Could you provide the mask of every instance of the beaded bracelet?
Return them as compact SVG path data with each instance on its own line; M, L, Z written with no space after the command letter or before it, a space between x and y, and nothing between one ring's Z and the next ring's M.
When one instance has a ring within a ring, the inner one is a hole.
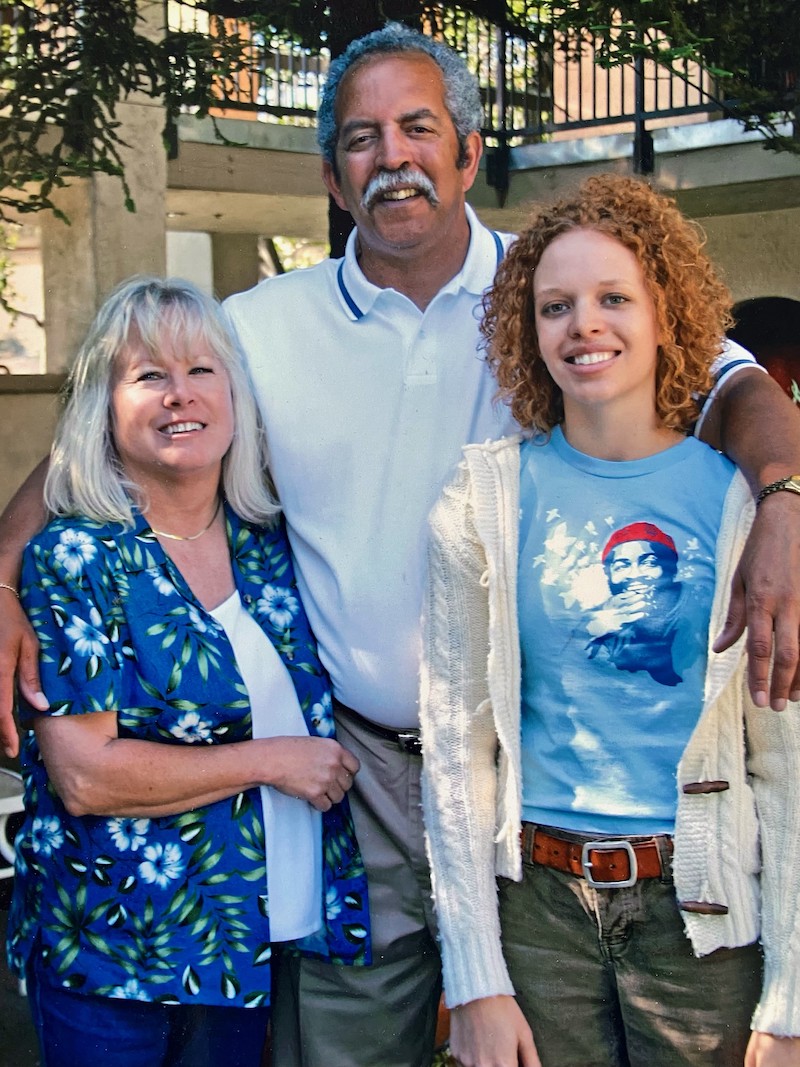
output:
M19 601L19 594L15 587L11 585L4 582L0 582L0 588L9 590L13 593Z

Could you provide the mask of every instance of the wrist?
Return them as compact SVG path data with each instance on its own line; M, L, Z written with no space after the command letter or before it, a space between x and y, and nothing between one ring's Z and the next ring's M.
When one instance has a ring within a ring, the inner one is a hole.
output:
M251 747L251 751L253 758L253 765L249 769L248 775L251 779L250 787L256 787L267 786L275 788L279 787L280 781L279 771L281 764L279 756L276 752L276 737L261 737L252 739L248 743Z
M0 591L4 591L12 593L18 601L20 599L18 590L15 585L2 581L0 581Z

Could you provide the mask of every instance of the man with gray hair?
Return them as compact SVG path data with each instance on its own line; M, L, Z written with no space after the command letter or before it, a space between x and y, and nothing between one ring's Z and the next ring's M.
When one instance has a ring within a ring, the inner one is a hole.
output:
M350 796L368 871L374 965L352 976L321 961L283 958L279 966L275 1024L275 1064L309 1067L421 1067L430 1063L441 979L421 814L417 696L427 515L465 443L500 436L513 428L508 412L491 404L495 386L477 349L480 301L511 238L485 229L464 202L482 154L479 88L460 57L441 43L395 24L356 41L332 64L318 116L324 182L339 205L350 211L356 221L344 258L270 280L225 302L248 359L268 430L272 472L285 513L301 587L334 689L338 738L362 763ZM294 1050L287 1048L289 990L299 998L299 1029Z
M368 873L374 966L358 970L286 955L276 964L275 1067L429 1067L441 981L420 807L420 754L417 699L427 516L467 443L498 437L513 428L508 412L492 403L495 385L478 346L481 300L512 237L485 229L465 201L482 157L478 87L461 59L443 44L394 24L354 42L332 65L318 119L324 182L339 206L350 211L356 224L343 258L276 278L227 300L227 311L246 352L269 434L272 473L284 509L303 599L333 683L338 736L362 766L349 795ZM800 605L800 549L793 531L792 492L773 492L759 511L725 641L742 631L747 587L752 688L766 704L773 624L779 653L772 679L773 708L800 687L795 676ZM800 470L800 423L792 406L763 373L747 368L727 378L703 426L706 441L729 452L746 470L755 489ZM24 631L0 624L6 681ZM13 552L0 553L0 583L14 584ZM21 686L36 691L35 661L23 656ZM13 589L7 595L7 619L14 612Z

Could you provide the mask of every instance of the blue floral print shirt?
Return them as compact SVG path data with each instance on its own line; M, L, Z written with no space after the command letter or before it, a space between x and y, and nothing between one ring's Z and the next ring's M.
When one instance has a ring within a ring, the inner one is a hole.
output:
M9 921L8 955L12 968L22 977L27 958L38 943L52 983L90 994L172 1003L194 1002L245 1007L269 1004L270 946L262 806L258 788L173 817L71 817L50 783L31 728L21 744L27 816L17 839L16 879ZM26 547L21 598L39 638L42 682L54 716L116 710L120 735L175 745L233 743L252 736L247 694L224 631L201 606L140 516L133 531L74 518L54 521ZM275 647L291 674L310 735L334 734L330 688L300 601L283 524L270 529L248 525L225 509L234 573L241 600ZM323 815L323 929L300 946L335 963L369 963L368 888L346 800ZM32 710L22 707L23 724Z

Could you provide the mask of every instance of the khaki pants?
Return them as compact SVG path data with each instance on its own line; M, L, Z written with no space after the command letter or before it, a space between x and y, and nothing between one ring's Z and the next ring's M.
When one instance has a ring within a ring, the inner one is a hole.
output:
M338 740L358 757L362 765L349 796L356 830L368 877L374 965L366 968L340 966L279 953L274 969L273 1032L273 1067L429 1067L433 1052L441 978L428 866L424 848L420 786L421 756L403 753L394 742L379 738L335 705Z

